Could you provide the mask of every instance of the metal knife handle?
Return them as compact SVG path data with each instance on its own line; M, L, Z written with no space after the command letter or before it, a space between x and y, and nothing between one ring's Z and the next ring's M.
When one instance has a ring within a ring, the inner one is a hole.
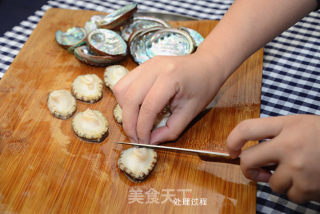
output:
M220 156L208 154L199 154L200 159L205 160L203 161L215 162L228 163L233 164L240 165L240 158L232 158L229 156ZM266 166L260 167L263 169L267 171L272 171L276 170L277 166L278 165L269 165L271 166Z

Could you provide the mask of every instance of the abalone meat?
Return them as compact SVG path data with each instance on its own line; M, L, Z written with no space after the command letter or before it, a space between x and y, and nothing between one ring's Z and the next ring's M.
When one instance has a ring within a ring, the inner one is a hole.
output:
M104 74L104 79L106 86L110 88L111 92L112 91L114 86L118 83L119 80L129 73L129 70L123 66L121 65L114 65L106 67Z
M96 110L92 110L88 108L88 109L83 112L81 112L77 113L73 119L72 123L72 127L74 131L75 134L80 138L86 141L93 142L100 142L104 140L108 133L108 122L101 112Z
M47 104L48 108L52 115L60 119L64 120L70 118L76 110L76 100L69 91L63 89L61 90L55 90L49 93L47 101Z
M169 107L167 105L157 116L157 117L154 123L153 129L159 128L165 126L166 126L166 124L168 120L171 115L171 112Z
M79 76L73 81L72 86L72 92L75 97L80 100L83 101L87 102L92 103L99 101L102 97L103 89L103 83L102 81L97 75L93 74L87 74L85 75L81 75Z
M117 123L122 124L122 110L119 104L116 104L116 105L113 111L113 115L115 119L117 122Z
M120 169L124 172L127 177L134 182L140 182L142 181L151 173L155 166L157 161L157 154L153 149L145 148L133 147L123 151L122 152L118 161L118 165Z

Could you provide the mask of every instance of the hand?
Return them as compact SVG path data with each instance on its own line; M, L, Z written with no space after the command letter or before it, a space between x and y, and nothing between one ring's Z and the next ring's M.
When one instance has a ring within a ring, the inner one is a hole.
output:
M118 82L114 89L115 96L123 111L123 128L131 141L154 144L166 141L175 140L193 118L210 102L225 79L220 68L213 57L210 58L204 54L197 53L192 55L168 57L162 56L155 57L139 66ZM166 126L152 130L154 122L158 114L168 103L172 113L167 122Z
M300 203L310 200L320 201L320 117L312 115L297 115L293 116L288 116L264 118L247 120L242 122L234 128L227 140L227 147L232 157L241 156L241 169L246 177L255 181L269 182L270 186L274 192L287 195L289 199L295 202ZM241 148L248 140L261 140L263 139L270 139L270 140L248 148L241 152ZM277 164L278 166L273 174L260 169L260 167L272 164Z

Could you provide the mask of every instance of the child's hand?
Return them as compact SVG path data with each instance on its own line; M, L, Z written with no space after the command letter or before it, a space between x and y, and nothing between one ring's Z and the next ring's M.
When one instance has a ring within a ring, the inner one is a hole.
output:
M227 147L232 157L236 157L241 153L241 169L246 177L256 181L269 182L270 186L274 192L285 194L293 201L299 203L310 200L320 201L320 117L309 115L296 115L294 116L288 116L254 119L243 121L232 131L227 140ZM241 152L241 147L249 140L261 140L263 139L271 139L268 141L248 148ZM277 164L278 166L273 175L259 168L270 164Z
M115 96L123 111L123 127L130 140L142 143L151 143L153 144L171 140L175 140L192 119L210 102L226 78L214 58L207 59L209 57L198 53L186 56L166 57L155 57L139 66L118 82L114 89ZM157 114L169 103L172 114L167 122L166 126L158 128L151 132Z

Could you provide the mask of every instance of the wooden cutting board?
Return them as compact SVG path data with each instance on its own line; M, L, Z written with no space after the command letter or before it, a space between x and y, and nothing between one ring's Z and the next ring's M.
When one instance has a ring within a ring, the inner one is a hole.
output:
M86 65L80 62L71 54L55 43L54 32L60 29L65 30L74 26L83 26L86 20L98 12L57 9L50 9L46 13L0 82L0 212L11 213L170 213L255 213L256 205L256 185L244 178L238 166L222 163L205 162L194 156L162 151L158 151L158 162L152 174L142 183L133 183L117 168L117 162L120 152L128 147L111 143L115 141L126 141L127 139L120 125L113 120L112 112L116 101L108 89L104 88L104 98L96 104L89 104L77 101L78 111L83 111L88 107L99 110L106 116L110 125L109 135L102 143L92 144L81 141L73 133L71 126L71 119L65 121L54 118L49 112L46 106L47 94L54 89L70 89L73 81L78 75L93 73L102 78L105 69ZM204 149L215 151L225 151L225 140L228 134L237 123L248 118L259 117L260 94L263 51L259 50L240 66L219 92L215 101L215 107L192 124L179 139L176 144L168 144L182 147ZM171 22L173 26L186 26L199 31L205 37L217 23L216 21L193 21L191 22ZM132 69L137 65L128 58L120 64Z

